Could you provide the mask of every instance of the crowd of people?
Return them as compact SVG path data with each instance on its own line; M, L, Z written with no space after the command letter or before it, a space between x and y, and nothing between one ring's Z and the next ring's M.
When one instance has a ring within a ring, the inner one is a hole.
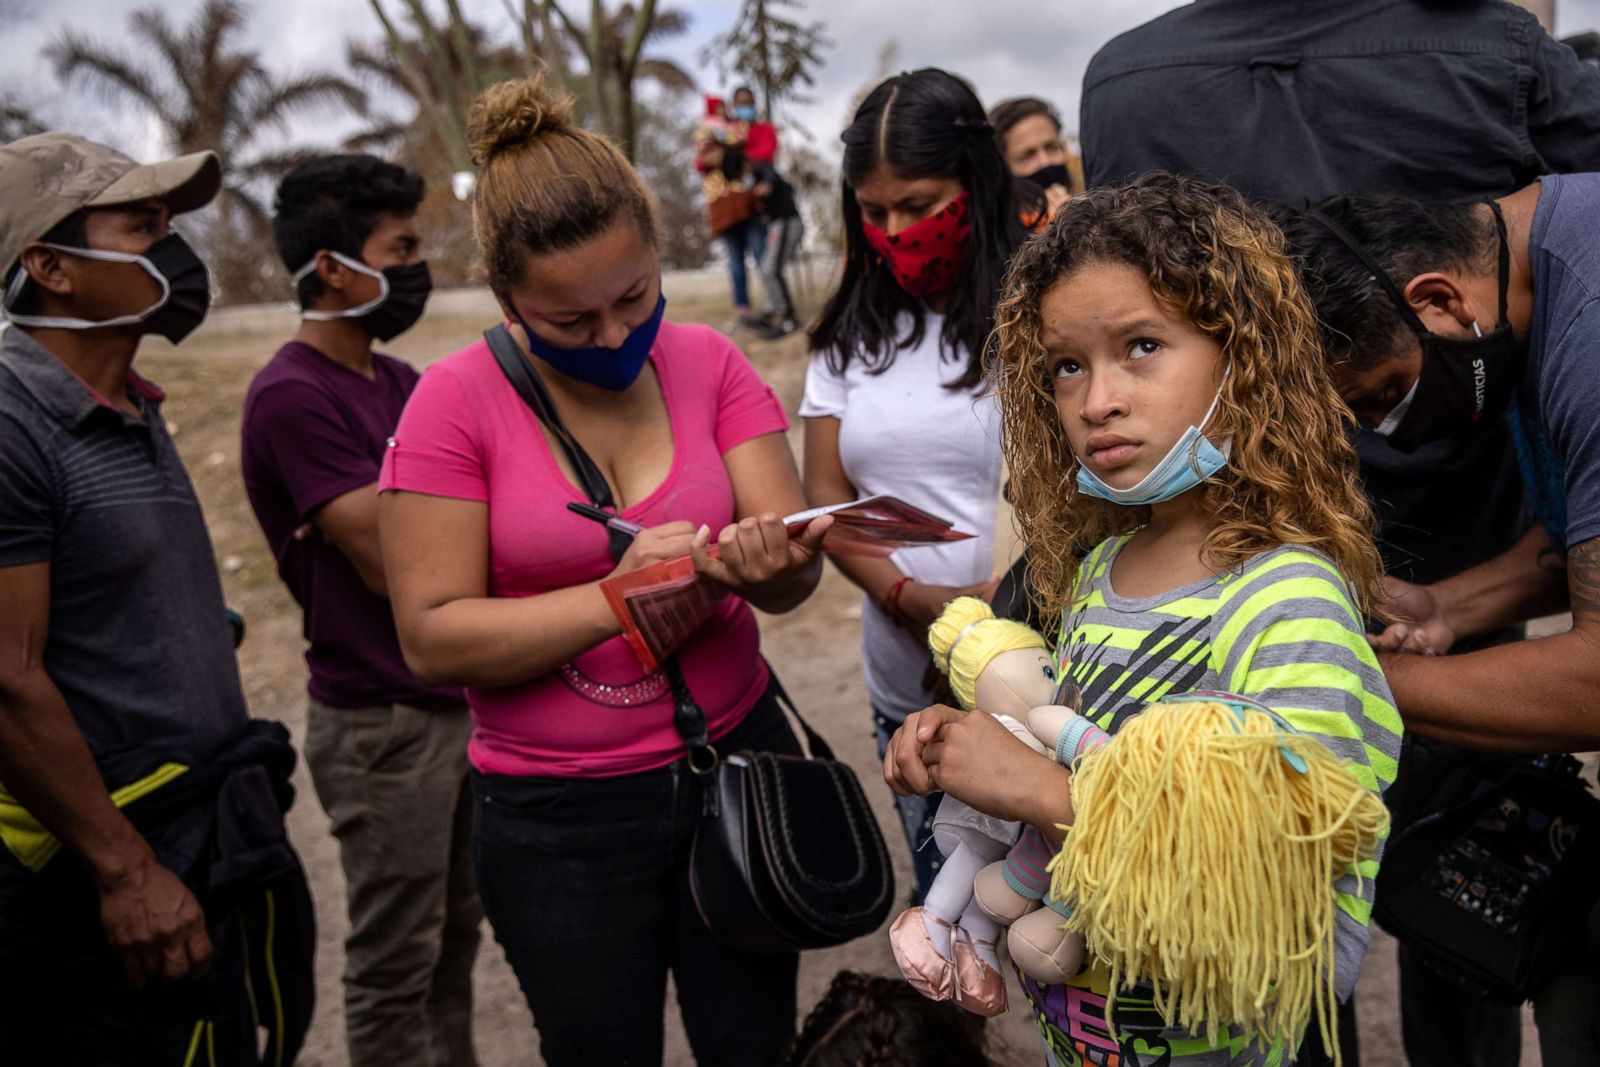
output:
M1200 0L1112 40L1088 66L1080 115L1081 167L1053 106L1030 96L985 108L972 84L941 68L892 75L867 93L841 135L842 267L808 328L800 459L788 446L789 413L727 336L666 318L657 207L625 155L536 78L491 85L472 105L473 229L500 320L421 374L380 349L420 320L430 293L420 175L364 154L301 162L278 185L272 229L301 322L251 384L241 419L243 484L283 582L303 612L310 709L298 746L340 849L349 918L342 997L352 1066L474 1065L471 971L486 918L530 1006L546 1064L661 1063L668 974L699 1064L984 1063L978 1018L894 978L842 973L797 1033L797 951L754 951L711 931L690 872L696 832L714 798L696 752L809 753L774 668L763 656L756 614L803 610L827 560L862 592L861 659L870 721L922 903L941 869L932 827L943 796L1026 828L1048 859L1075 822L1073 758L1028 749L991 714L955 708L928 633L951 600L974 596L1037 628L1085 723L1111 736L1170 695L1230 693L1322 746L1393 813L1388 853L1328 878L1336 1022L1266 1049L1240 1025L1185 1026L1094 961L1060 984L1018 976L1050 1065L1359 1063L1352 998L1376 913L1400 935L1399 1002L1412 1064L1514 1064L1521 1035L1516 1001L1532 1000L1546 1067L1600 1063L1600 950L1583 928L1595 901L1583 809L1546 813L1567 833L1509 928L1475 898L1502 885L1429 881L1431 896L1388 895L1437 818L1600 745L1600 450L1591 359L1600 343L1600 74L1511 4L1353 0L1335 10ZM212 152L144 164L67 132L0 146L0 663L0 1055L16 1064L291 1064L311 1019L315 933L307 879L283 826L297 748L282 725L250 719L205 520L160 411L164 394L132 368L144 335L182 343L209 309L207 269L172 223L216 197L225 177ZM773 129L746 88L708 103L695 155L745 325L776 338L801 327L784 272L805 231ZM601 582L683 558L718 595L685 644L646 668ZM975 536L873 557L831 551L826 516L791 534L782 516L877 495L896 497ZM1532 976L1486 984L1470 965L1492 943ZM1013 507L1024 559L996 572L1001 501ZM992 927L961 965L1004 985ZM1571 631L1529 641L1523 622L1565 610ZM924 911L927 960L949 958L951 934ZM1023 878L1013 888L1070 916L1071 905ZM759 262L766 314L754 315L746 258ZM1496 828L1521 817L1507 793Z

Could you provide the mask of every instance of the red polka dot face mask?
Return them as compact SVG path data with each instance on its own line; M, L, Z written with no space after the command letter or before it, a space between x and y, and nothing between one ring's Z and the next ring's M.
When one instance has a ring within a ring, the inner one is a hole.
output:
M970 220L970 194L964 190L939 211L892 235L863 221L862 228L867 243L883 260L900 286L920 301L949 290L955 283L962 258L972 232Z

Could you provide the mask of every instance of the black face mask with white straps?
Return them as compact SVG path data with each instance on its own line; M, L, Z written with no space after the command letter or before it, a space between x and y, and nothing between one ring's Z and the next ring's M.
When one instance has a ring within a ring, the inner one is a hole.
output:
M358 320L377 340L386 342L410 329L421 318L432 290L431 275L426 261L385 267L380 271L341 253L329 251L329 255L349 269L379 279L380 290L375 298L360 305L339 311L307 309L301 311L303 319L319 321L347 318ZM314 257L291 277L297 285L316 268Z
M163 292L156 302L139 312L96 321L69 317L19 314L11 310L28 278L26 271L19 270L4 300L7 317L14 324L33 328L88 329L141 324L145 333L157 333L176 345L202 323L209 311L211 294L209 273L204 263L183 238L172 231L139 254L102 249L79 248L53 244L48 246L69 255L115 263L137 264L157 282Z
M1421 370L1412 388L1376 429L1397 450L1410 453L1428 442L1469 438L1506 411L1522 378L1527 354L1517 341L1508 316L1508 293L1510 277L1509 244L1501 208L1489 200L1499 240L1498 269L1498 321L1494 329L1485 335L1474 322L1474 338L1449 337L1430 332L1374 257L1337 222L1318 211L1307 212L1307 217L1321 225L1350 250L1374 276L1407 325L1417 334L1421 353Z

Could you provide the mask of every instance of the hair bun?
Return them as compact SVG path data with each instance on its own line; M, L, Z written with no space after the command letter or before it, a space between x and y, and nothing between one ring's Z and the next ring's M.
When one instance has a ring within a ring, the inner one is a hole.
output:
M544 132L569 128L572 123L572 96L551 92L542 73L530 78L504 81L490 86L478 95L471 108L468 125L468 144L474 160L480 167L499 151L526 143Z

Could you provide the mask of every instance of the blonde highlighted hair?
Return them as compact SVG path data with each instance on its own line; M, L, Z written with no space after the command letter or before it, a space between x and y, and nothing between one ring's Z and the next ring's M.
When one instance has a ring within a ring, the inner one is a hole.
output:
M1230 462L1203 486L1205 511L1216 520L1202 551L1207 564L1219 570L1236 569L1253 556L1288 543L1325 552L1343 573L1359 609L1371 613L1381 605L1381 564L1372 539L1373 514L1358 481L1356 455L1349 436L1354 417L1333 388L1324 365L1316 319L1276 226L1233 189L1166 174L1149 174L1122 186L1096 189L1065 204L1046 231L1026 243L1013 261L996 315L995 379L1003 416L1003 446L1011 474L1011 500L1029 552L1031 585L1046 617L1055 618L1070 603L1079 556L1107 537L1132 531L1148 521L1149 508L1121 506L1076 492L1078 464L1060 421L1041 332L1041 302L1050 288L1091 263L1126 264L1142 273L1162 307L1192 324L1219 345L1228 373L1208 436L1233 438Z
M550 92L542 73L532 78L501 82L484 89L471 106L468 129L469 148L480 171L472 199L474 235L486 266L491 289L502 297L522 280L526 255L569 250L608 231L620 221L632 221L651 244L659 244L659 223L655 205L629 160L612 140L573 123L571 97Z
M979 598L964 596L949 602L929 629L929 645L935 664L948 678L953 693L963 708L975 708L977 678L994 658L1005 652L1028 649L1046 650L1049 646L1041 635L1022 623L996 617L991 606Z

